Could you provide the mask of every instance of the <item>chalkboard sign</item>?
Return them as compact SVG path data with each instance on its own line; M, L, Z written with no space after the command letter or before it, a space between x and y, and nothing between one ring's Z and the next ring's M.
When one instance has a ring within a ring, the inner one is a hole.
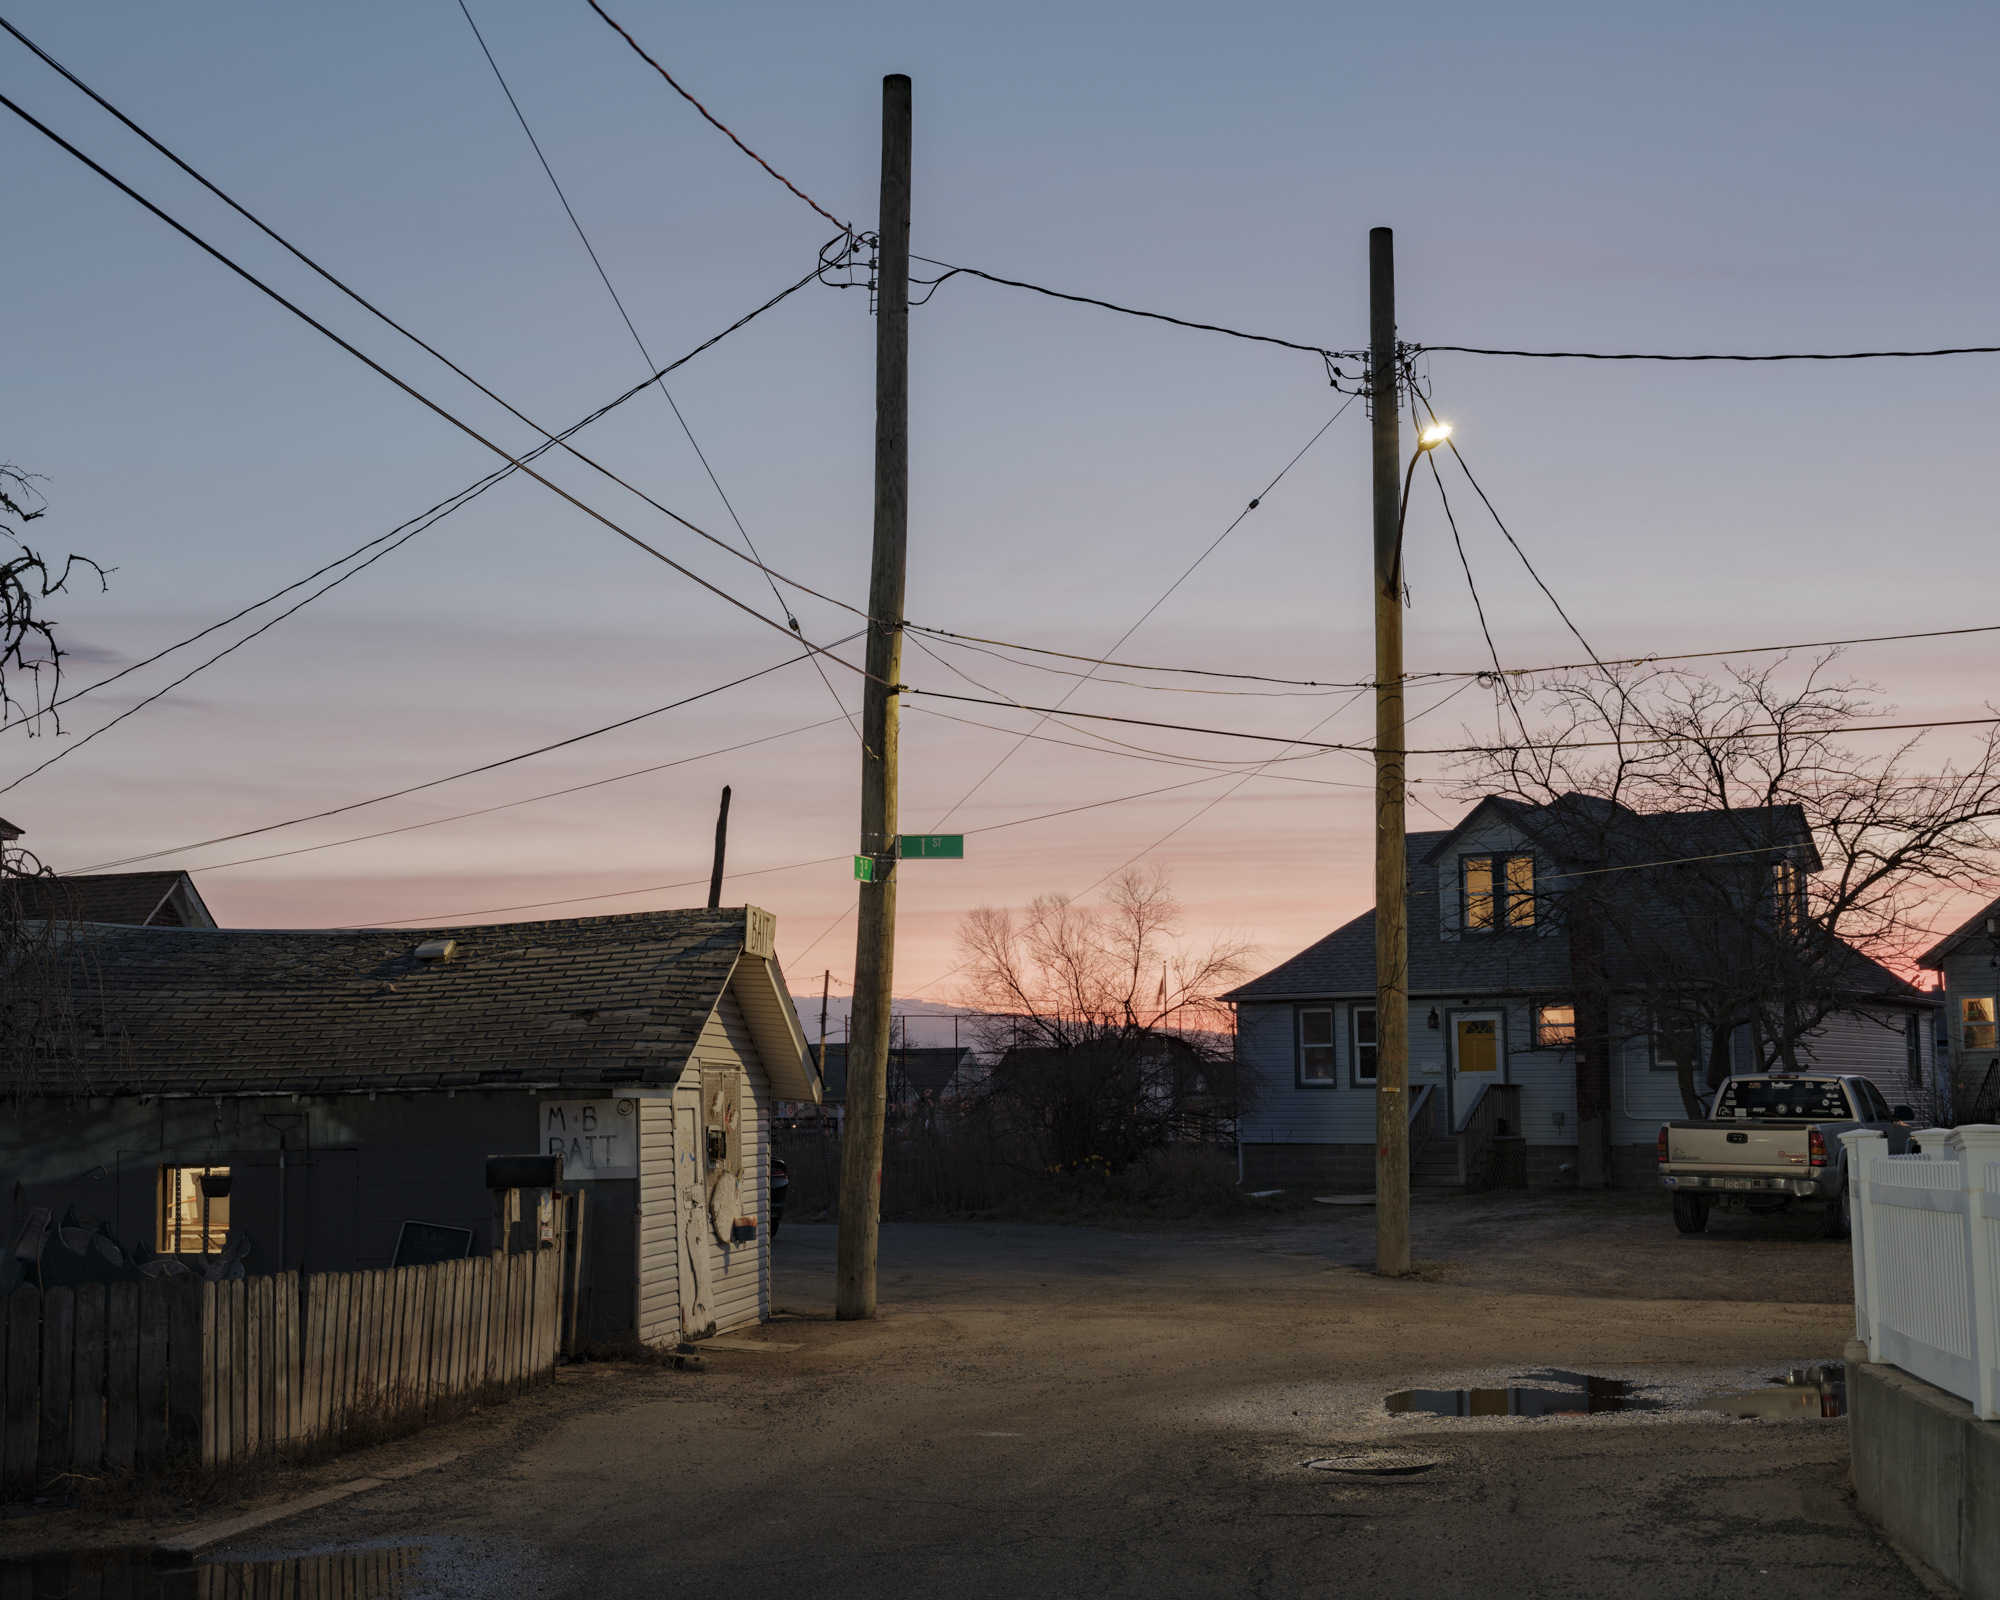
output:
M467 1258L471 1252L474 1232L469 1228L412 1221L405 1221L402 1225L392 1265L398 1267L439 1263Z

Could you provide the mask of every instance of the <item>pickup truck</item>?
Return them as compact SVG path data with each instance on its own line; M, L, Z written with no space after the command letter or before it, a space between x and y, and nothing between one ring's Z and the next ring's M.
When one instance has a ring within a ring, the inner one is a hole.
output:
M1891 1154L1908 1150L1910 1106L1887 1104L1874 1084L1864 1076L1772 1072L1731 1077L1717 1091L1709 1118L1663 1123L1657 1139L1660 1184L1672 1192L1674 1220L1681 1233L1702 1233L1716 1204L1764 1215L1797 1207L1821 1212L1827 1237L1846 1238L1851 1230L1844 1148L1838 1135L1857 1128L1875 1128L1886 1134Z

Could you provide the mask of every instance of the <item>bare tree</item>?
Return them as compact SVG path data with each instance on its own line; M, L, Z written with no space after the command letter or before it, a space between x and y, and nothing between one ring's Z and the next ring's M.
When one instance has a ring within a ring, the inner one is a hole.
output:
M1532 693L1544 723L1528 742L1467 757L1458 774L1469 792L1496 793L1532 808L1533 829L1561 872L1546 896L1598 994L1578 994L1579 1099L1594 1032L1608 1061L1611 991L1621 992L1645 1027L1673 1049L1689 1115L1701 1114L1699 1074L1711 1089L1727 1075L1735 1030L1747 1027L1758 1065L1796 1067L1799 1048L1837 1011L1887 1017L1879 1002L1898 987L1893 975L1929 941L1929 911L1940 891L1977 889L1992 877L2000 816L2000 730L1991 730L1965 764L1918 762L1922 734L1870 755L1844 740L1886 714L1870 685L1827 679L1830 654L1809 662L1802 681L1787 683L1786 661L1717 678L1673 668L1612 669L1548 682Z
M1225 935L1196 950L1184 942L1181 910L1164 867L1128 868L1113 878L1101 905L1085 906L1065 895L1040 895L1020 916L1008 909L980 908L965 917L957 938L964 971L958 1002L978 1014L973 1033L994 1064L986 1094L999 1126L1023 1143L1023 1158L1068 1172L1095 1161L1114 1171L1178 1139L1214 1137L1244 1109L1245 1084L1234 1067L1233 1012L1216 996L1247 975L1252 945Z
M117 1033L98 1007L78 1003L79 988L94 990L95 961L53 872L10 838L0 838L0 1094L16 1100L31 1095L88 1093L91 1076L85 1066ZM28 526L47 512L33 475L0 461L0 531L18 553L0 560L0 727L21 718L33 733L41 719L55 717L64 654L56 638L57 623L46 615L39 603L65 590L74 570L86 567L104 587L105 571L87 557L69 555L58 572L27 540Z

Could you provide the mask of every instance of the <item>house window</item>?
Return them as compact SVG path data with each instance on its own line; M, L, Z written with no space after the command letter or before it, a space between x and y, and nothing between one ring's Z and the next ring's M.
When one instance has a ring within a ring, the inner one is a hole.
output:
M1991 997L1961 999L1961 1046L1968 1051L1992 1050L1996 1044L1995 1000Z
M1906 1076L1907 1086L1913 1089L1920 1088L1922 1084L1921 1019L1915 1014L1907 1015L1905 1024Z
M167 1166L160 1167L158 1250L166 1254L214 1254L225 1248L230 1222L230 1169L225 1166Z
M1357 1085L1373 1085L1377 1079L1377 1057L1378 1039L1375 1008L1371 1007L1356 1007L1352 1010L1354 1045L1354 1080Z
M1557 1005L1537 1005L1535 1012L1535 1042L1537 1048L1549 1049L1571 1047L1577 1037L1574 1005Z
M1656 1020L1651 1033L1649 1070L1664 1072L1680 1072L1684 1050L1693 1043L1684 1036L1678 1037L1663 1030Z
M1463 893L1463 926L1467 931L1486 932L1534 927L1535 918L1533 857L1527 855L1462 857Z
M1299 1013L1299 1076L1302 1084L1320 1084L1331 1085L1336 1083L1333 1010L1329 1008L1301 1009Z
M1778 933L1790 936L1800 934L1803 926L1803 879L1797 864L1789 859L1782 859L1772 863L1771 872L1775 925Z

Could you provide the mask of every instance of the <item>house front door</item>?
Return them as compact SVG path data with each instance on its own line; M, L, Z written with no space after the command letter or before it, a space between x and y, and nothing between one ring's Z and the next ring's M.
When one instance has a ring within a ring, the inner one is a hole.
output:
M1483 1085L1505 1081L1504 1028L1503 1013L1497 1012L1458 1012L1452 1014L1449 1057L1449 1094L1454 1128L1472 1106Z

